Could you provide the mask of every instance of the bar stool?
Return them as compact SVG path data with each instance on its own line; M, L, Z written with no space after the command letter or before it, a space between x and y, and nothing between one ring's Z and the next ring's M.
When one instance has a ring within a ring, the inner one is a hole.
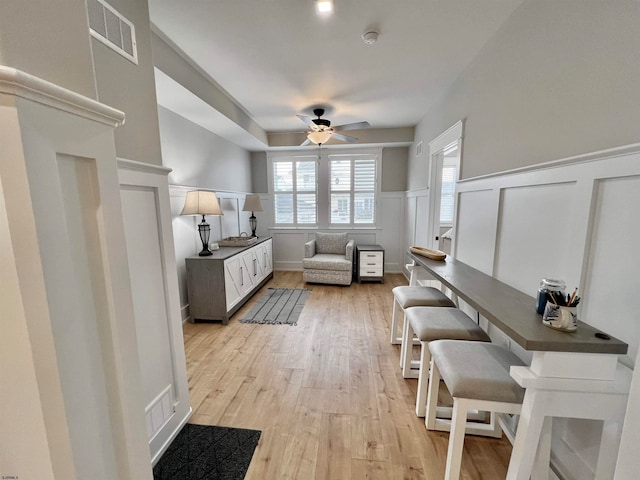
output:
M404 336L398 336L398 306L404 313L407 308L418 306L441 307L455 307L454 302L438 289L432 287L416 286L399 286L392 289L394 298L391 327L391 344L401 344L401 358L403 357L403 353L405 346L402 340Z
M402 373L404 378L418 378L418 386L416 398L416 416L425 417L429 369L431 357L429 346L430 342L443 339L488 342L492 341L484 330L467 315L459 309L451 307L413 307L406 310L405 315L405 326L402 344L411 346L403 350L402 365ZM415 333L421 345L420 359L416 369L413 369L411 341Z
M430 374L426 422L427 429L434 430L450 431L446 465L445 480L453 480L459 478L465 433L476 434L501 438L502 432L494 413L520 414L525 390L510 377L509 370L512 365L523 366L523 362L509 350L492 343L439 340L429 343L432 359ZM453 399L453 414L450 422L436 418L437 401L440 379L443 379ZM472 424L466 421L468 410L479 410L491 412L491 424Z

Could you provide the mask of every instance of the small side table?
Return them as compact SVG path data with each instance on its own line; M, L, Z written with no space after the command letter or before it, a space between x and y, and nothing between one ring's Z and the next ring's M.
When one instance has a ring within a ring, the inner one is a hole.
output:
M379 245L356 245L356 277L358 282L362 284L362 281L379 281L384 283L384 248Z

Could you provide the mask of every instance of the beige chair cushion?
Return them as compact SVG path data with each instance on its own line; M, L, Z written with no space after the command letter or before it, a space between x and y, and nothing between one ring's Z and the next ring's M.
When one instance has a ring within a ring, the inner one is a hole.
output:
M325 270L336 271L352 271L352 262L345 257L344 255L340 256L332 254L317 254L312 257L303 259L303 268L306 269Z
M338 254L345 255L346 251L346 247L348 240L348 233L326 233L318 232L316 235L316 254Z
M490 338L482 328L467 315L459 309L450 307L411 307L405 311L405 316L416 336L422 341L428 342L441 339L464 340L490 342Z
M509 374L509 370L512 365L521 366L525 365L516 355L501 346L489 343L479 342L469 342L450 340L436 340L429 344L431 354L449 391L453 397L512 403L522 403L524 395L524 389L515 382Z
M455 307L454 302L438 289L432 287L414 286L399 286L392 289L392 292L400 306L404 309L411 307L418 306L447 307Z

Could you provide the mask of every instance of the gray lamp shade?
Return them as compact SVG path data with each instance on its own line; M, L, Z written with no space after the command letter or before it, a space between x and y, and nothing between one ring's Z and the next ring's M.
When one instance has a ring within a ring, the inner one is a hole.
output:
M196 190L187 192L184 206L181 215L223 215L220 205L215 192Z
M255 194L248 194L245 198L244 206L242 211L262 212L263 209L259 195Z

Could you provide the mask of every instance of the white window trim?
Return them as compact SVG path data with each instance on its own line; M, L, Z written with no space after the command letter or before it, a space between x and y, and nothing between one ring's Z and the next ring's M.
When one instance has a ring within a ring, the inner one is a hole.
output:
M273 164L279 161L285 162L287 161L291 162L301 158L305 161L314 161L314 156L307 151L292 151L291 153L275 152L267 152L268 184L269 199L271 206L271 225L276 228L318 229L318 225L319 207L318 203L319 175L319 168L318 159L315 157L316 169L315 181L316 209L316 223L276 223L275 198L276 193L287 193L285 192L274 192ZM296 182L296 190L292 193L294 194L293 211L295 220L297 217L297 206L296 195L311 192L298 191ZM295 165L294 166L294 178L296 174Z
M267 163L267 175L269 200L273 206L274 199L273 170L274 159L288 157L310 157L315 156L317 164L316 177L316 205L317 211L316 224L275 224L275 211L272 207L271 224L271 229L306 230L320 229L333 230L374 230L378 229L380 215L382 163L382 148L333 148L323 147L314 151L306 150L266 151ZM368 224L353 223L337 224L330 224L330 200L329 170L328 155L347 155L349 154L367 154L375 156L376 166L375 193L375 208L374 223Z
M449 159L450 158L445 157L443 163L443 168L448 167L456 167L456 174L454 180L454 189L452 203L453 212L453 216L455 216L455 199L456 201L455 185L458 181L459 175L458 161ZM453 219L449 222L440 222L440 227L453 227Z
M327 204L328 222L329 228L344 228L353 229L370 227L375 228L377 222L378 214L380 190L379 186L380 180L381 154L359 151L350 150L344 153L328 152L326 161L328 168L328 174L330 177L329 156L338 156L369 155L374 157L375 163L374 200L374 218L372 223L355 223L355 192L353 189L355 179L354 176L354 164L353 159L350 159L351 167L351 182L350 189L344 193L349 193L350 197L350 211L349 213L350 223L331 223L331 195L332 191L330 178L327 176L328 206Z

